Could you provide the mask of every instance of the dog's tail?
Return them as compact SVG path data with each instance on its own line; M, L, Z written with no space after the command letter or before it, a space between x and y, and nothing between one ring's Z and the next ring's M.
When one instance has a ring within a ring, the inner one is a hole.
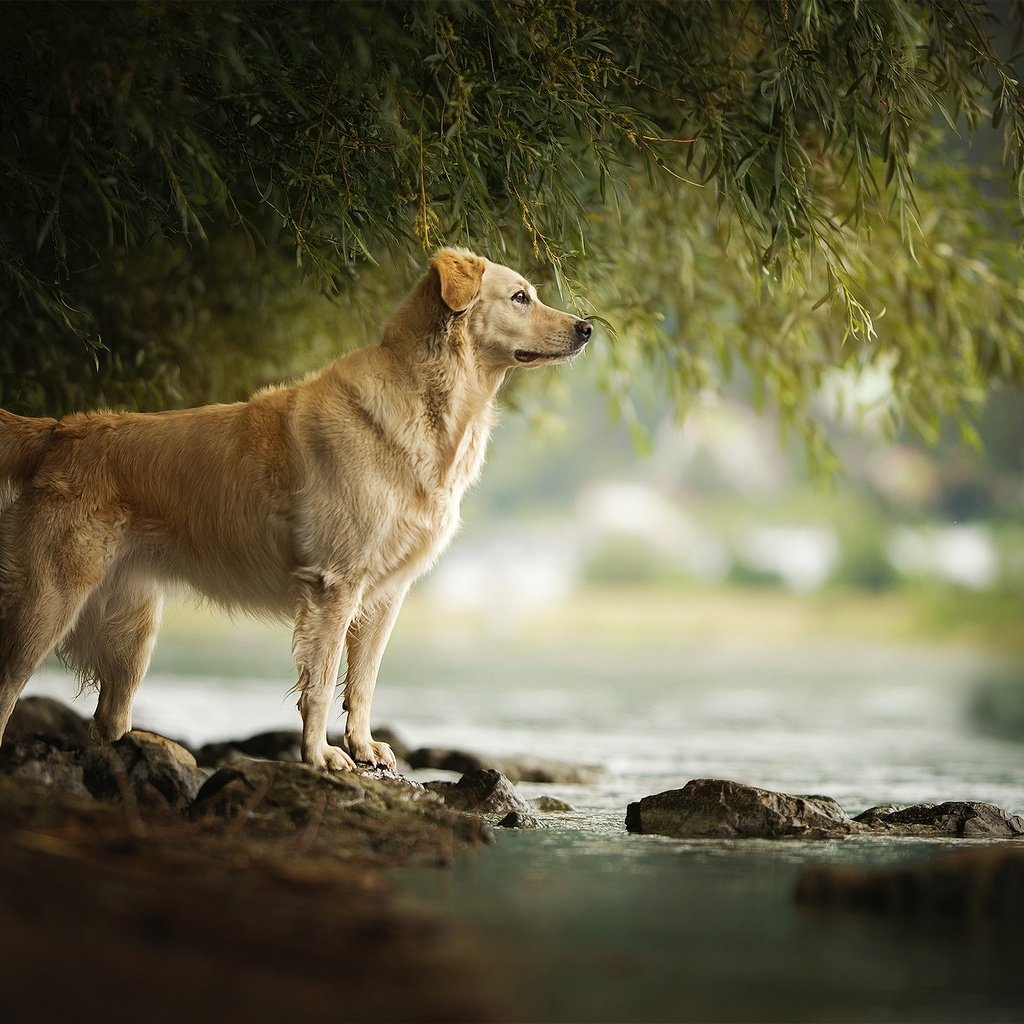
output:
M38 468L57 422L50 418L31 418L19 416L0 409L0 488L17 488L30 480Z

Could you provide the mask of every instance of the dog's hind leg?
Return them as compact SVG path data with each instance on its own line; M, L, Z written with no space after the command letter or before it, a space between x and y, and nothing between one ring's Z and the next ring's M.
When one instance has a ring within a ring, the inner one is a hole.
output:
M303 723L302 736L302 759L312 766L353 771L355 763L344 750L327 743L327 724L337 682L343 643L361 598L361 588L332 574L306 571L296 574L295 627L293 637L293 652L300 675L295 687L300 693L298 704Z
M0 740L27 680L73 625L90 592L103 577L108 536L103 532L55 515L41 514L21 499L0 518L0 698Z
M345 742L351 756L357 761L394 769L398 763L389 744L373 740L370 729L370 711L377 678L384 652L408 587L395 594L384 598L370 606L352 622L347 635L347 671L345 683L345 703L348 713L345 734Z
M134 696L148 668L154 646L162 608L162 594L152 586L136 584L115 577L107 579L90 597L63 646L63 653L79 670L84 679L99 684L99 698L92 726L93 733L100 741L113 742L125 735L132 727L131 709Z

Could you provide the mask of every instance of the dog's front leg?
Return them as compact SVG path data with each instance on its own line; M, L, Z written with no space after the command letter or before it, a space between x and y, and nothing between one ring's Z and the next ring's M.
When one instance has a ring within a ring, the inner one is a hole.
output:
M343 642L359 604L361 588L330 573L304 572L297 575L297 594L292 651L300 674L295 688L301 693L298 704L303 723L301 748L303 761L313 766L339 770L355 770L356 764L342 748L329 745L327 741L327 724L337 682Z
M379 600L365 610L350 626L347 639L348 666L345 684L345 703L348 713L345 734L346 747L355 761L394 769L398 763L389 744L373 740L370 728L370 712L377 678L383 654L407 590L404 586L398 593Z

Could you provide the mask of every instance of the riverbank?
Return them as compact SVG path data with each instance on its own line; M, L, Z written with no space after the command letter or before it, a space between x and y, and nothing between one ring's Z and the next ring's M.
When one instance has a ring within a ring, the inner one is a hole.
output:
M5 1010L13 1021L107 1020L127 1013L144 1021L372 1021L945 1020L999 1020L1017 1009L1017 904L1023 875L1022 819L975 803L850 815L834 801L768 792L733 783L700 783L614 811L556 804L550 793L593 794L595 783L581 766L546 764L544 776L576 781L511 785L467 751L403 750L409 760L461 765L462 779L423 785L386 772L323 773L293 762L246 757L244 748L291 756L295 734L271 734L197 750L205 769L179 744L139 730L108 749L89 744L82 720L62 704L33 697L15 715L12 739L0 756L0 949ZM919 874L914 865L955 849L968 852L962 866ZM538 763L506 762L524 777L539 778ZM550 815L524 798L543 788ZM959 879L960 908L949 905L950 878Z

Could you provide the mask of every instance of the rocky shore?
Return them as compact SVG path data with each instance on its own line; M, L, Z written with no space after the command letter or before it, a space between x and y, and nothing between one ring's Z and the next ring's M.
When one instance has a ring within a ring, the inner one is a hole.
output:
M515 1018L499 1001L473 941L457 923L413 912L400 902L387 866L448 864L457 852L489 844L496 828L543 828L545 813L574 810L554 794L528 802L512 780L592 782L598 769L522 758L493 760L471 752L407 747L395 735L386 736L405 765L429 766L462 775L418 783L393 772L326 773L298 763L298 733L274 732L190 750L171 739L140 730L105 748L91 742L86 721L58 701L35 697L20 701L0 755L0 960L4 965L3 1006L12 1021L105 1020L127 1013L146 1021L406 1020L483 1021ZM939 915L1018 928L1016 912L1024 880L1024 819L987 803L953 802L908 807L878 806L852 816L831 797L784 794L726 780L699 779L628 805L626 830L686 839L803 841L914 837L989 840L988 845L894 873L836 866L807 869L794 894L799 906L821 912Z
M150 731L135 731L108 748L90 742L87 723L61 702L38 697L21 700L0 753L0 954L4 965L3 1002L6 1019L103 1021L130 1014L146 1021L322 1020L481 1021L504 1019L471 944L455 925L412 912L402 906L383 866L448 863L455 852L489 843L493 827L537 827L544 810L527 802L499 771L476 766L458 781L422 785L390 772L325 773L297 763L297 735L278 733L195 752Z

